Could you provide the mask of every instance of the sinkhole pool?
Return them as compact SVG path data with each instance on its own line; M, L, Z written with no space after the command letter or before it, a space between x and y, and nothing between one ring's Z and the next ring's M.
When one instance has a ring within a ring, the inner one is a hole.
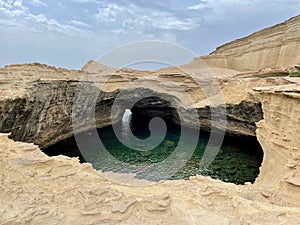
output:
M245 137L237 137L225 136L223 143L218 149L218 154L209 166L204 169L201 166L201 161L209 140L210 134L202 131L197 137L197 142L195 148L191 149L189 145L196 138L191 136L194 132L187 133L183 147L183 151L176 150L181 140L181 127L169 121L167 123L167 132L165 137L158 146L151 150L143 151L134 149L124 146L117 137L112 126L98 129L96 134L90 131L82 133L74 137L61 141L54 145L42 150L50 156L63 155L71 157L79 157L81 162L90 162L95 169L103 171L110 171L118 173L135 173L137 178L158 181L164 179L187 179L191 176L198 174L207 176L227 182L238 184L243 184L247 182L253 183L259 174L259 168L262 162L263 156L263 152L258 142L255 138ZM133 117L130 112L126 111L122 120L117 123L115 127L120 128L122 139L126 139L130 134L130 130L139 139L143 140L151 135L148 127L150 119ZM81 139L80 147L77 146L76 140ZM102 148L99 144L99 137L103 144ZM185 154L185 149L189 152L189 154Z

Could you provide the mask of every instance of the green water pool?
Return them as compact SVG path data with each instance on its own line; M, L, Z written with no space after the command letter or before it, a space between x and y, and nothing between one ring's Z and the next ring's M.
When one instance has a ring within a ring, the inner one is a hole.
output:
M150 172L160 165L162 171L167 171L174 167L174 163L164 163L164 160L173 154L183 154L175 152L181 133L181 128L170 122L168 125L168 131L163 141L154 149L147 151L141 151L132 149L125 146L119 141L115 134L112 126L102 128L97 130L99 136L95 139L91 138L91 132L86 132L79 135L82 140L86 140L84 143L85 152L83 155L79 150L74 137L62 141L53 146L43 150L47 154L52 156L61 154L73 157L79 157L82 162L91 161L82 156L88 154L89 159L92 159L92 164L95 169L103 171L110 171L120 173L136 173L136 178L147 179L153 181L162 180L159 174ZM192 175L200 174L227 182L231 182L237 184L243 184L246 182L254 182L259 173L259 168L262 161L262 150L255 138L243 137L234 137L226 136L216 158L208 167L204 169L200 167L200 163L208 142L209 134L201 131L199 137L197 145L190 157L186 158L178 156L179 160L185 160L181 169L170 176L166 179L187 179ZM135 136L141 139L147 138L150 134L147 127L148 121L142 124L140 119L137 123L130 121L130 126ZM110 164L106 162L111 159L106 158L107 153L114 159ZM99 147L99 137L105 148L104 150ZM118 126L124 128L124 121L120 121ZM187 140L186 149L190 147Z

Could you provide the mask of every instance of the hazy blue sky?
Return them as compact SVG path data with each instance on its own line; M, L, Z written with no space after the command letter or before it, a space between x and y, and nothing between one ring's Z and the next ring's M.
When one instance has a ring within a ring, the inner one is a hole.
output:
M255 31L283 21L300 13L300 0L294 0L171 0L152 1L146 0L121 0L117 1L95 0L50 0L10 0L4 1L0 0L0 66L15 63L21 63L38 61L52 65L78 69L82 67L89 59L96 59L107 51L120 45L130 42L144 40L159 40L170 41L185 46L199 55L207 54L223 43L248 35Z

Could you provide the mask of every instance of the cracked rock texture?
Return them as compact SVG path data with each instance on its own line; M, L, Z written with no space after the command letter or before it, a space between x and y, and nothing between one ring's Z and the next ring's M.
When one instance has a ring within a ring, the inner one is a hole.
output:
M208 68L198 67L197 58L189 64L176 68L166 68L155 71L139 71L128 69L116 70L91 61L79 71L62 69L39 64L13 65L0 69L0 224L296 224L300 224L300 137L300 78L288 76L290 71L298 70L300 62L299 58L300 32L298 16L283 23L222 46L209 56L202 57L208 64L225 102L208 101L215 98L214 92L208 88L209 100L199 87L211 87L211 78L207 76ZM264 151L264 157L259 176L254 184L236 185L200 176L191 177L188 181L181 180L152 183L141 180L136 180L132 174L117 174L95 171L90 164L80 164L78 159L63 156L49 157L40 151L40 147L48 146L71 136L73 132L71 115L78 115L77 132L89 129L94 123L98 127L108 126L120 119L128 103L143 96L147 93L157 95L161 98L143 99L134 106L133 111L140 113L146 112L151 116L170 117L175 123L179 123L178 116L175 111L180 109L188 116L183 122L190 126L200 126L190 118L188 112L193 109L197 110L200 120L202 129L210 129L210 110L226 105L227 117L226 132L231 135L256 135ZM112 104L118 98L121 104L115 108L111 119ZM197 74L198 84L190 77L189 73ZM90 120L95 107L95 121ZM125 185L123 181L131 181L133 185ZM170 99L171 104L162 99Z
M80 164L77 159L73 159L63 156L49 157L42 153L36 145L18 142L8 139L7 135L0 134L0 145L1 172L0 181L0 212L1 224L135 224L300 224L299 201L288 199L272 186L268 187L261 184L240 186L215 180L201 176L191 177L189 181L178 180L174 181L165 181L143 186L141 181L139 186L129 186L110 181L111 175L95 171L89 164ZM290 190L290 194L294 194L295 199L300 190ZM123 179L132 179L124 175ZM269 176L268 172L262 175Z

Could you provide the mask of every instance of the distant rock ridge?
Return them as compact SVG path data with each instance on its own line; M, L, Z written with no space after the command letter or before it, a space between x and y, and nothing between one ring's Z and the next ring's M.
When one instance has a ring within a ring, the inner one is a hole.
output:
M109 67L94 60L89 60L88 63L87 63L83 66L81 70L84 72L88 72L92 73L99 72L110 71L113 69Z
M219 47L213 52L211 54L197 58L195 60L200 59L204 60L209 66L236 70L239 71L256 71L260 69L271 68L287 68L300 63L300 15L299 15L284 22L262 30L254 33L246 37L230 42Z

